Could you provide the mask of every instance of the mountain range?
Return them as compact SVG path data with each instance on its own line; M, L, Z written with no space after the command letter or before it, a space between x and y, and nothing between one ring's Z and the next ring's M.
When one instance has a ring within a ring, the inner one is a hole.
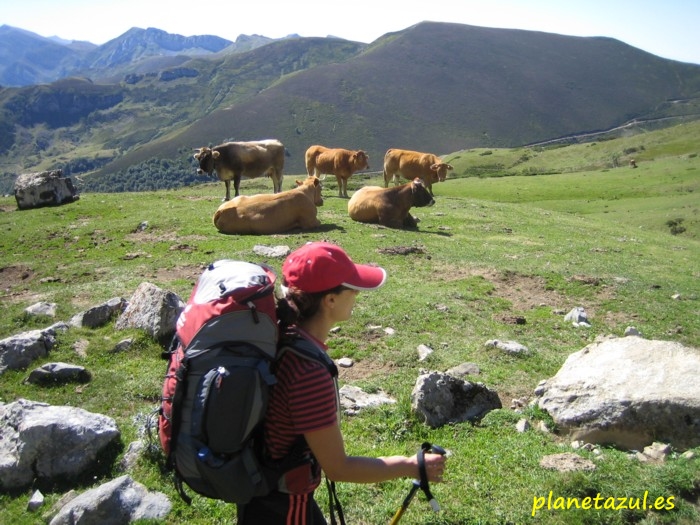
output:
M59 41L7 26L0 27L0 191L4 191L18 173L60 168L79 177L85 191L122 191L171 187L196 182L191 152L195 148L231 140L280 139L290 152L285 173L304 173L304 151L312 144L367 150L372 169L380 169L384 152L391 147L428 151L440 155L476 147L515 147L561 137L610 129L633 121L666 124L700 116L700 66L660 58L614 39L599 37L587 38L520 30L484 28L459 24L423 22L365 44L336 38L304 38L294 35L281 39L242 35L233 42L211 35L185 37L154 29L134 28L104 45Z

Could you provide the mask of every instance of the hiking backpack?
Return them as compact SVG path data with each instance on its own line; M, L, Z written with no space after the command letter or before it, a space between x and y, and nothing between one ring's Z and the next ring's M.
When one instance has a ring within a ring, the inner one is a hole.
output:
M275 383L274 366L280 356L278 350L279 335L274 294L276 275L269 266L239 261L221 260L213 263L200 276L184 309L177 320L175 337L168 353L169 363L164 383L158 421L159 438L170 468L174 469L178 491L185 501L191 501L182 488L182 481L200 495L239 504L247 503L252 497L265 495L275 488L282 473L306 460L295 454L274 464L264 459L262 427L271 389ZM291 347L283 348L322 363L335 379L338 370L326 353L301 338ZM295 450L303 448L303 441Z

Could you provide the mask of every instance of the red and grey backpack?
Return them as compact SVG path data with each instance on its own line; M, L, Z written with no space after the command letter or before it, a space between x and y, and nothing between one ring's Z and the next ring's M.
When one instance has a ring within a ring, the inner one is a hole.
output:
M190 501L182 486L182 481L200 495L233 503L243 504L274 489L282 473L299 464L296 458L272 464L266 460L262 444L262 427L271 390L276 382L273 371L278 358L279 334L274 293L276 274L266 265L230 260L220 260L210 265L200 277L185 308L178 319L164 384L158 422L159 438L170 468L174 469L178 489L184 500ZM338 376L335 364L322 350L300 339L291 350L303 357L317 361L326 366L333 377Z

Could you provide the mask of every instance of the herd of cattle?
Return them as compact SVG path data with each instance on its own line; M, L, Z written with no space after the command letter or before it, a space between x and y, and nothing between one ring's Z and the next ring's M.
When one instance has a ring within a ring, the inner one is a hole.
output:
M317 207L323 205L321 176L334 175L337 180L339 197L348 198L347 181L356 172L369 169L369 156L362 150L333 149L318 145L310 146L306 152L305 159L308 176L304 181L296 181L296 187L282 192L284 160L286 153L284 145L278 139L250 142L228 142L211 148L203 147L197 149L194 158L199 164L198 173L211 175L215 172L226 188L225 202L215 212L213 220L215 226L220 232L230 234L268 234L281 233L295 228L306 229L316 228L321 224L317 216ZM416 228L417 220L409 214L410 208L434 205L432 183L444 181L451 167L434 154L389 148L384 157L384 187L366 186L356 191L348 201L348 213L353 220L366 223L375 223L394 228ZM240 178L254 178L268 175L273 181L273 194L239 195ZM230 194L230 181L234 183L234 199ZM410 181L399 185L399 175ZM394 186L389 189L389 182L393 178Z

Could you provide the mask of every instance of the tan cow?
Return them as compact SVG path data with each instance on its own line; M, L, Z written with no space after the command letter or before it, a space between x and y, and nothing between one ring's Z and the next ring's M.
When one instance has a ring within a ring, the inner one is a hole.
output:
M275 194L281 191L282 186L285 149L282 143L277 140L264 140L249 142L228 142L211 148L207 147L199 148L193 157L199 162L198 174L206 173L210 176L215 170L218 178L224 182L226 190L225 201L230 200L230 180L234 181L235 196L239 196L239 185L242 177L254 178L266 175L270 176L273 182L273 190Z
M365 151L360 150L354 151L340 148L332 149L319 145L313 145L307 149L305 156L306 168L309 176L313 175L330 174L335 175L338 185L338 196L348 198L347 189L347 181L354 172L369 169L369 158Z
M432 184L437 182L441 182L445 180L447 176L447 171L454 169L451 165L444 163L440 158L433 154L408 150L394 149L390 149L385 153L384 164L384 187L388 188L389 180L393 178L395 185L398 184L398 174L401 174L405 179L412 180L416 178L421 178L424 182L430 194L433 195Z
M412 206L418 207L431 206L436 203L421 179L417 178L411 182L390 188L382 188L378 186L365 186L354 193L348 204L348 213L353 220L366 223L375 223L394 228L416 228L419 221L408 212Z
M314 176L302 181L296 181L297 187L289 190L274 194L260 194L249 196L241 195L219 206L213 217L214 226L222 233L231 234L270 234L281 233L295 228L310 229L320 226L320 222L317 217L317 206L323 206L323 201L321 191L322 187L320 179Z

